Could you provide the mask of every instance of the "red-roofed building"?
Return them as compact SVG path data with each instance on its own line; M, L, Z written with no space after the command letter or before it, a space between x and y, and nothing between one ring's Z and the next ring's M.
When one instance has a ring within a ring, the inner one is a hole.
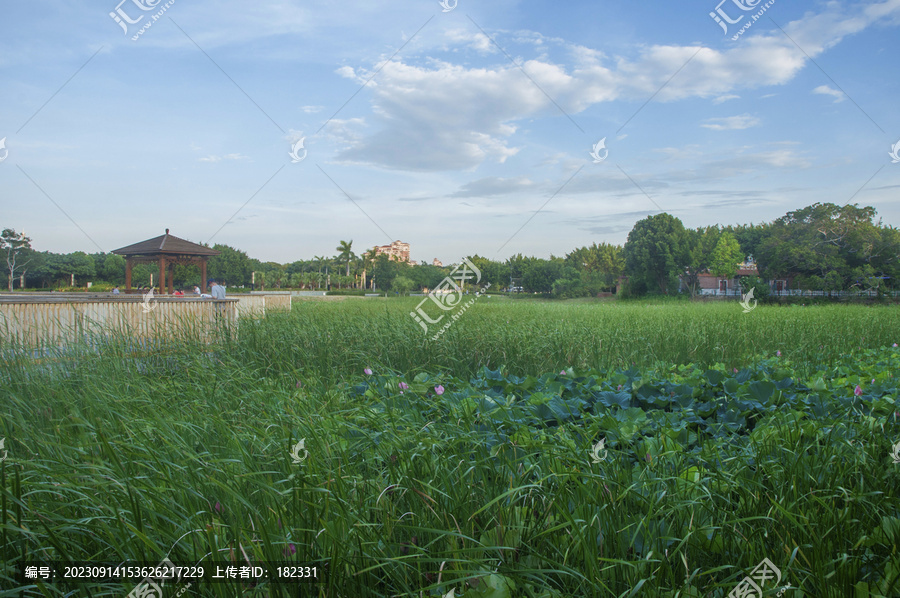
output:
M708 272L698 275L698 295L741 295L740 279L745 277L754 276L759 276L757 266L752 256L748 256L746 261L738 265L738 268L733 278L718 277ZM791 279L769 280L771 292L780 292L788 290Z

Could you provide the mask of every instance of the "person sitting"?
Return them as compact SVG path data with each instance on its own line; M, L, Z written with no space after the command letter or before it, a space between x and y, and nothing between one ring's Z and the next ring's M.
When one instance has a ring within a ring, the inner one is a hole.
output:
M183 290L179 288L174 292L174 296L184 296L184 294Z
M119 295L120 293L118 286L115 286L111 293L114 295Z
M201 291L199 287L195 285L193 292L193 293L197 295L201 295Z
M225 287L217 283L214 279L211 283L211 293L213 298L217 300L224 300L226 297Z

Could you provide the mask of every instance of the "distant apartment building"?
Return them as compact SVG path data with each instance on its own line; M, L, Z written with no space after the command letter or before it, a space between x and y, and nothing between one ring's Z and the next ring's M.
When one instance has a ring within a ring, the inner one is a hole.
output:
M383 254L399 261L410 263L410 244L398 240L388 245L374 247L377 256Z
M432 264L434 266L439 267L443 267L443 265L441 261L439 259L435 258L434 257Z

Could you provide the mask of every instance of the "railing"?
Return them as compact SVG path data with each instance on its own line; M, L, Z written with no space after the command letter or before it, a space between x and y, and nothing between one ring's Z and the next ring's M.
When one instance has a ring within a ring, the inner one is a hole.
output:
M192 296L155 296L149 299L139 295L113 295L109 293L0 293L0 343L11 343L28 347L65 344L89 337L121 334L133 338L176 338L183 335L206 340L218 330L227 329L243 317L264 315L269 310L290 310L290 296L246 295L217 300Z
M860 296L875 297L879 295L878 291L874 290L832 291L817 291L794 289L784 289L780 291L770 290L768 295L772 296L821 297L856 297ZM742 292L738 289L729 289L725 291L714 289L702 289L697 293L697 297L742 298ZM896 297L900 296L900 290L886 290L881 292L882 295Z

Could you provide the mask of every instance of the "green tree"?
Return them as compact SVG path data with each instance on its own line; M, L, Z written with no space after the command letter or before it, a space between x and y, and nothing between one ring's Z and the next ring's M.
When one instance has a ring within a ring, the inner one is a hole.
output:
M744 276L739 280L742 294L746 295L752 288L754 291L754 298L758 300L762 300L766 298L770 295L770 288L768 283L764 280L757 276Z
M227 285L235 286L249 284L252 267L250 259L246 253L228 245L216 244L212 248L220 253L220 255L211 257L208 262L208 272L209 278L222 281Z
M21 281L20 287L31 286L46 286L43 279L39 274L45 262L47 253L43 252L38 252L31 248L25 248L21 252L17 267L18 275Z
M562 276L564 268L564 259L552 256L549 260L537 258L531 258L527 261L523 271L523 279L522 286L526 291L544 293L551 293L553 288L553 283Z
M62 256L57 254L45 251L40 253L40 258L33 268L33 275L39 279L41 287L46 287L55 285L59 280L62 275L61 269L62 261Z
M779 278L794 275L816 275L827 280L828 272L837 272L847 285L852 278L852 270L867 264L883 266L878 260L891 252L881 242L882 235L872 221L877 211L871 207L860 208L857 204L841 206L828 203L817 203L810 206L791 212L773 222L767 229L767 235L758 248L758 263L760 271L768 278Z
M6 260L6 268L8 275L8 289L11 293L13 289L13 283L17 270L25 267L29 263L25 260L23 264L22 255L25 249L31 249L31 238L27 237L24 233L18 233L13 229L6 228L0 234L0 252L3 253Z
M625 260L623 247L621 246L603 243L598 246L595 244L591 246L593 261L589 262L589 269L600 274L605 283L606 287L610 290L614 289L619 278L624 274L625 268ZM590 268L591 265L595 265L595 268Z
M577 249L565 256L565 265L574 269L578 272L578 276L568 276L567 279L573 281L577 278L581 281L577 284L583 289L582 295L591 295L602 290L609 290L615 287L617 280L624 273L625 265L622 247L604 243L599 245L595 243L590 246ZM565 288L575 288L570 285Z
M414 281L406 276L401 275L394 278L391 285L392 289L401 295L405 295L411 291L415 286Z
M76 277L88 278L96 276L95 262L91 256L84 252L79 251L63 256L60 266L60 271L70 276L70 286L76 286Z
M373 269L377 252L375 248L373 248L363 253L360 257L362 270L360 282L361 287L365 288L367 284L370 284L367 278L367 272L371 269Z
M403 274L413 280L417 289L425 289L423 288L434 289L449 273L449 269L426 264L424 264L410 268L408 274ZM478 284L484 284L486 277L482 269L482 281ZM481 269L480 265L475 265Z
M407 264L394 259L390 259L388 255L382 254L375 258L372 270L372 276L378 289L389 291L393 289L392 285L395 278L401 275L405 276L411 267Z
M18 233L13 229L4 229L0 235L0 252L3 253L6 260L6 268L8 276L8 285L9 291L13 291L13 282L18 270L22 269L29 264L30 258L28 255L31 249L31 238L27 237L24 233Z
M696 295L699 287L699 275L709 270L711 266L713 255L720 233L717 227L709 226L710 227L687 230L689 257L683 280L690 292L692 297Z
M108 254L104 259L101 274L104 280L111 283L118 284L123 284L126 272L126 261L123 256L112 254Z
M709 269L712 274L718 277L729 279L734 278L739 265L743 261L743 257L740 246L732 234L726 231L720 235L713 251Z
M738 242L744 254L749 255L757 256L760 245L766 238L769 233L770 224L764 224L756 225L752 224L747 225L727 226L721 230L731 233Z
M149 286L151 283L151 277L155 272L158 276L158 268L153 268L147 264L136 264L132 270L132 287Z
M823 289L828 292L830 297L832 292L839 291L844 288L844 281L840 274L834 270L825 275Z
M480 288L490 282L492 288L498 288L502 285L506 286L509 282L508 268L505 264L482 257L477 254L468 258L481 273L481 280L477 283ZM439 272L444 272L438 279L431 284L423 284L422 287L434 288L443 278L449 274L449 270L445 270L434 266L427 266L423 265L422 268L432 269L435 275ZM474 284L474 279L469 282Z
M638 221L630 233L624 247L626 270L630 278L629 285L633 292L640 294L650 289L654 289L666 294L673 287L677 276L684 272L689 261L689 251L687 234L680 220L666 213L661 213Z
M352 240L348 241L340 241L339 245L336 249L339 253L336 259L341 263L346 264L346 276L350 277L350 266L356 257L352 250Z

